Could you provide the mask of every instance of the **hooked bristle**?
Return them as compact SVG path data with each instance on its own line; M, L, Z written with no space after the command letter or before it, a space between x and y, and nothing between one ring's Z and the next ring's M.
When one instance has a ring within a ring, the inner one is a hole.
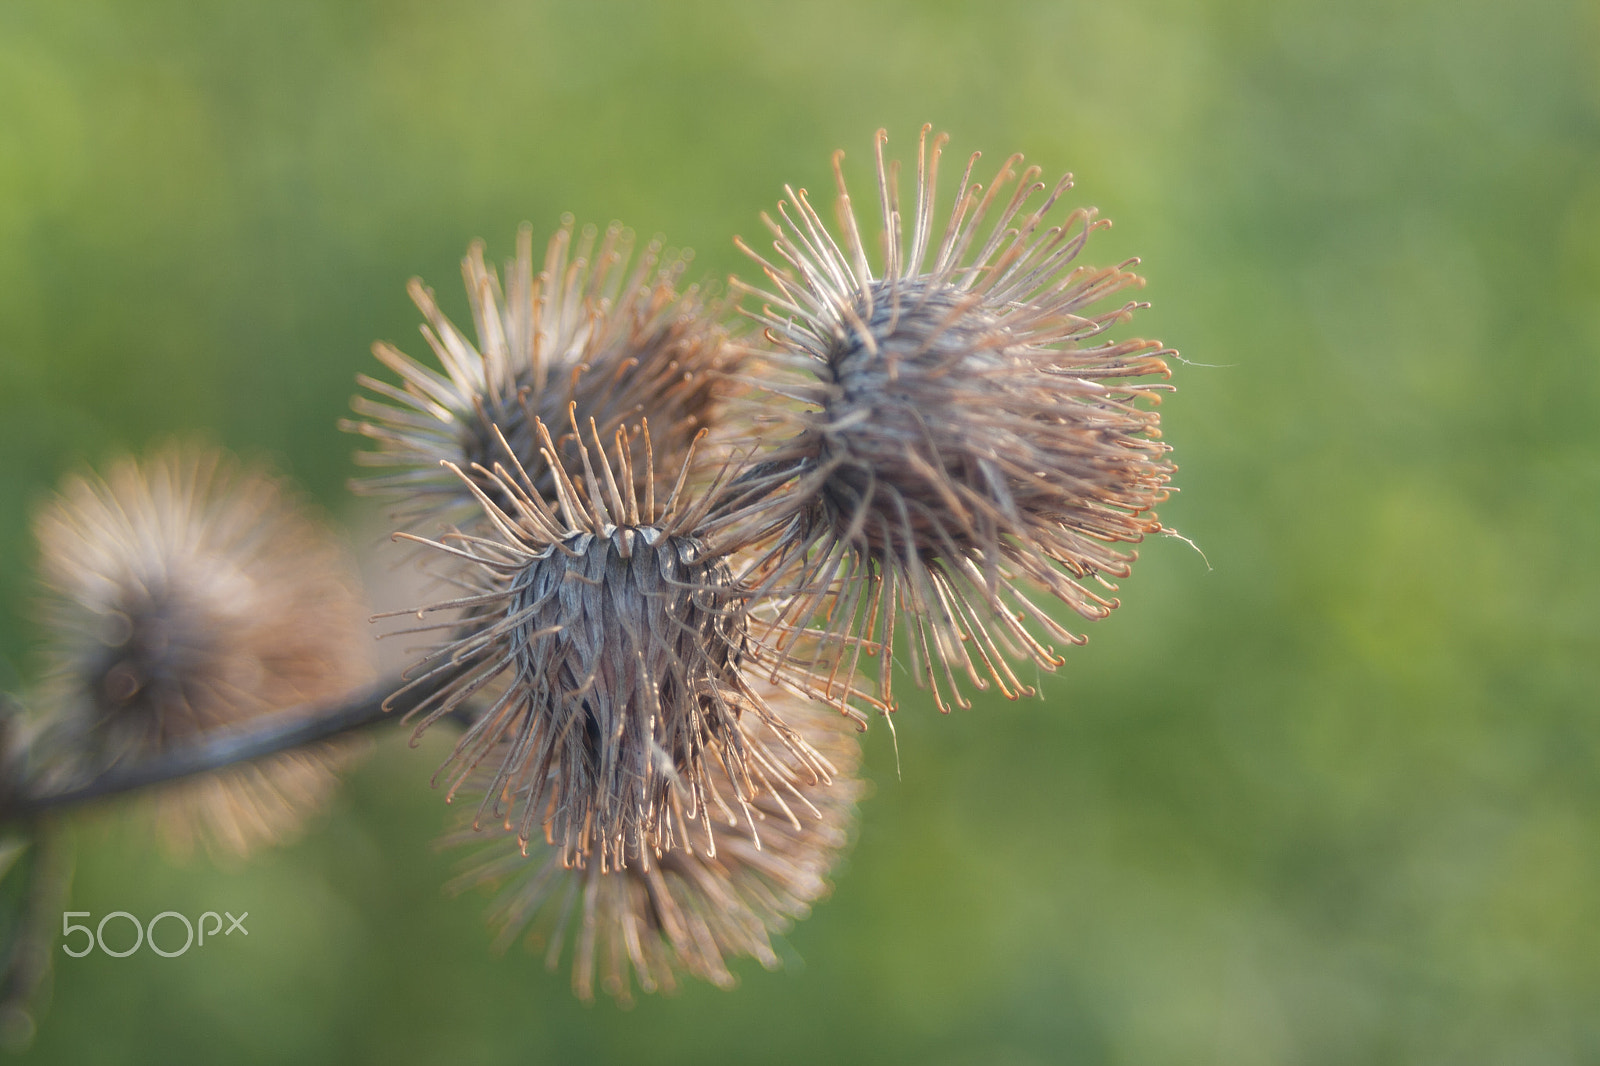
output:
M1049 227L1045 218L1071 183L1066 177L1049 190L1014 155L985 190L970 181L977 155L970 160L944 227L936 223L937 172L945 136L928 143L926 126L917 158L916 204L908 239L880 130L876 160L885 238L882 262L872 268L836 157L842 239L835 239L801 190L779 205L779 221L767 218L780 266L757 255L772 289L752 289L766 304L754 312L788 376L760 393L758 417L787 424L788 434L770 430L754 443L764 461L736 489L719 537L755 547L747 578L761 594L788 598L775 617L793 632L819 631L838 648L883 647L878 698L891 704L892 650L898 633L906 637L912 674L941 705L965 704L960 681L1014 697L1032 691L1011 668L1019 660L1050 670L1061 662L1051 641L1083 642L1029 597L1039 590L1092 621L1116 607L1109 578L1126 576L1135 554L1124 547L1161 528L1153 508L1165 499L1172 471L1153 405L1168 370L1158 341L1103 339L1139 305L1095 306L1140 279L1122 266L1098 269L1073 265L1096 222L1092 211L1076 210Z

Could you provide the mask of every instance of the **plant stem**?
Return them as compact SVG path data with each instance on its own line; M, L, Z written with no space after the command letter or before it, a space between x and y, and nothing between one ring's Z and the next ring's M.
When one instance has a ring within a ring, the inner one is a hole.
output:
M215 731L198 740L142 760L115 765L90 780L51 790L26 782L10 797L0 797L0 823L36 816L45 812L90 802L148 786L221 769L237 763L264 757L379 723L401 719L454 677L448 674L389 698L404 682L392 680L370 687L343 705L312 710L292 709L228 729ZM387 699L391 710L383 710Z

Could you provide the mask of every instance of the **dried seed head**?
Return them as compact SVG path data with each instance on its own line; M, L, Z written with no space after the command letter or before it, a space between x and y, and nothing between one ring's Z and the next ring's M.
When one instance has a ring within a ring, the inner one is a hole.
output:
M372 394L355 396L351 406L364 420L343 422L343 428L376 440L379 450L357 453L357 463L390 471L352 483L358 492L400 498L396 517L412 528L459 522L477 512L463 482L439 467L444 459L466 472L504 460L501 439L546 494L554 491L549 472L541 468L533 420L564 427L569 404L576 404L581 425L593 419L608 439L622 424L651 423L657 454L667 463L679 463L718 405L714 373L732 370L733 358L696 288L676 289L692 253L665 254L659 241L650 242L631 267L633 234L615 223L600 237L591 226L575 240L570 215L548 245L542 272L534 274L532 230L525 226L518 234L516 259L507 265L505 286L484 260L482 242L474 244L462 264L478 340L475 347L440 310L431 291L414 278L408 291L428 322L421 329L443 370L443 375L385 343L375 344L374 355L401 379L397 386L362 375L357 380ZM558 454L576 465L577 441L560 437ZM646 469L636 441L630 443L634 468ZM478 478L479 489L491 488L489 480Z
M44 690L46 750L60 760L58 774L91 774L119 762L145 758L210 731L289 709L339 699L370 679L371 640L355 579L334 539L296 506L277 482L258 471L243 471L218 451L171 447L142 463L123 459L104 481L92 474L73 478L36 518L50 667ZM294 751L162 788L157 798L167 839L182 852L195 836L238 853L286 831L332 790L338 758L324 747Z
M1005 162L987 191L971 182L973 154L942 231L935 221L937 170L945 135L928 144L925 126L917 160L916 204L907 244L896 189L898 165L884 165L882 130L877 141L878 178L886 230L882 269L870 267L836 155L841 240L836 240L800 190L779 205L780 222L765 215L782 268L745 249L764 268L772 291L750 289L766 303L754 316L797 380L768 394L762 416L787 420L793 428L742 483L725 537L748 541L776 534L753 571L762 590L795 594L782 620L884 645L879 697L891 702L889 653L898 627L906 629L914 677L932 690L943 710L947 692L963 705L957 675L984 689L992 681L1009 697L1028 691L1007 663L1020 657L1051 669L1060 662L1048 639L1082 642L1029 599L1027 589L1043 589L1091 620L1114 608L1108 577L1126 576L1135 553L1120 547L1161 528L1152 509L1165 497L1171 471L1154 410L1138 406L1166 386L1138 381L1169 374L1158 341L1102 339L1137 303L1094 311L1103 299L1142 280L1122 266L1099 269L1072 265L1096 222L1092 210L1078 209L1048 228L1044 219L1070 184L1066 176L1036 205L1038 167L1015 173L1020 155Z
M467 595L416 612L461 611L460 618L416 627L422 630L456 627L449 641L418 664L409 687L447 681L419 705L417 735L481 691L499 692L463 735L440 774L450 774L452 795L464 785L484 791L478 818L513 825L524 844L541 832L567 865L647 869L655 857L679 845L696 822L709 840L713 818L734 825L760 796L793 787L797 773L826 780L828 764L782 721L745 678L743 667L759 659L759 649L747 639L746 597L724 557L708 551L696 533L708 507L682 492L689 456L672 490L659 492L649 477L644 501L636 497L624 431L615 433L615 462L607 459L593 423L588 428L595 450L579 445L582 485L567 475L543 421L534 420L546 463L554 472L556 502L541 497L525 468L481 467L464 479L487 517L484 537L455 534L436 542L409 537L471 563L460 580ZM638 435L648 456L651 438L648 429Z
M602 871L596 863L577 869L562 864L560 853L546 849L524 854L510 835L502 833L470 859L468 870L450 886L455 891L486 883L501 887L489 913L502 951L527 930L529 946L544 945L551 970L558 966L571 936L573 990L585 1001L593 998L597 974L603 989L626 1006L635 980L642 992L673 991L681 972L726 988L736 983L727 960L750 956L771 970L780 964L770 938L804 917L829 888L828 876L849 843L864 783L857 777L859 750L854 725L830 708L771 691L766 696L809 747L832 766L832 781L815 780L775 736L764 740L801 782L789 796L765 795L751 804L757 819L719 832L714 844L697 825L651 866ZM484 834L465 830L446 839L452 845L483 843ZM734 791L720 764L712 766L720 791Z

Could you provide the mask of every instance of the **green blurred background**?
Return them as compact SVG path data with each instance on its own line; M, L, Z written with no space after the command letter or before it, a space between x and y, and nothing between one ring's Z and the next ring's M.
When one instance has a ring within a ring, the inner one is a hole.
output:
M704 4L1 1L0 41L0 689L20 689L34 671L28 514L65 470L174 435L201 435L279 464L352 528L363 520L344 497L353 440L334 429L376 337L421 351L403 283L419 273L464 317L457 260L474 236L504 258L522 219L546 235L564 210L693 246L708 278L745 268L731 244L791 182L827 191L829 152L844 146L863 193L875 127L903 154L925 120L952 131L952 151L1025 152L1117 223L1089 245L1096 263L1141 255L1153 305L1135 325L1184 352L1164 415L1183 490L1161 513L1210 559L1171 539L1149 544L1116 612L1030 702L987 701L943 720L914 697L898 716L901 777L886 729L866 738L875 792L833 897L786 939L784 972L742 966L742 988L584 1008L536 956L491 954L477 899L441 896L454 860L430 849L448 811L427 785L439 744L413 752L392 732L301 842L235 869L169 864L114 818L77 819L76 911L248 910L250 934L180 958L58 958L53 1002L29 1057L41 1062L468 1062L1341 1063L1600 1063L1600 363L1600 14L1592 4L1487 2L1084 2Z

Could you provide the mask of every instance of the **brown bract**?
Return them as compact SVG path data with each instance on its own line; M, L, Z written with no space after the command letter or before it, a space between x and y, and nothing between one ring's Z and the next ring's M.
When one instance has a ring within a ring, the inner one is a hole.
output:
M721 328L695 288L677 288L691 253L668 254L653 240L634 258L632 233L615 223L601 235L591 226L575 236L570 215L548 243L541 272L534 273L532 229L519 231L516 256L501 279L485 262L482 242L473 245L462 265L477 338L475 345L441 311L431 290L414 278L408 291L426 319L422 332L439 365L437 370L385 343L374 344L374 355L400 379L397 385L361 374L357 380L370 393L351 400L360 420L341 425L378 443L376 450L357 453L358 464L386 471L351 483L358 492L399 499L395 516L411 529L428 531L473 519L478 509L463 480L440 468L441 459L453 462L481 491L494 488L474 467L514 459L532 474L541 492L554 493L553 479L543 467L533 421L564 428L569 405L576 404L580 425L593 420L608 440L621 425L649 421L658 458L674 468L718 410L717 380L738 365ZM576 471L578 441L561 435L556 452ZM646 470L638 444L632 441L634 469Z
M779 204L779 219L763 216L773 234L776 263L741 245L763 267L770 289L745 288L763 302L754 313L789 380L756 390L759 420L784 424L752 442L762 461L735 484L716 533L724 542L759 545L746 579L763 594L785 597L776 645L786 648L808 627L841 649L854 661L863 648L883 648L878 697L891 704L892 647L903 633L913 675L947 710L947 696L964 705L960 678L981 689L993 683L1009 698L1029 691L1009 664L1020 659L1051 669L1061 661L1050 641L1083 642L1032 598L1036 590L1061 601L1088 620L1105 616L1116 604L1110 579L1124 577L1136 555L1126 547L1161 529L1153 508L1165 498L1172 467L1153 407L1169 371L1160 342L1104 336L1141 305L1130 302L1096 310L1108 297L1143 282L1124 265L1096 269L1074 264L1096 222L1093 210L1077 209L1047 227L1046 218L1070 184L1070 175L1047 191L1036 166L1016 173L1022 157L1009 158L986 190L970 181L977 155L972 156L942 228L936 222L937 175L944 135L928 143L926 126L917 160L916 203L907 235L897 199L898 165L884 165L882 130L876 144L885 259L870 265L836 156L840 237L822 222L802 190Z
M207 448L170 448L142 462L123 460L103 480L92 473L70 479L36 518L49 657L39 755L56 777L90 776L114 764L146 758L211 732L308 705L335 702L370 680L371 641L356 581L335 539L295 505L277 481ZM209 774L159 790L157 800L167 838L181 851L197 836L235 853L283 834L333 789L337 759L329 747L317 745Z
M749 956L770 970L780 965L771 937L808 915L812 904L828 894L828 877L851 840L856 804L866 787L856 775L860 753L854 724L829 707L768 689L762 695L831 770L831 779L816 778L776 736L750 738L773 751L801 784L786 800L769 793L750 804L755 817L719 827L715 841L696 825L651 865L604 871L596 863L577 868L562 863L559 851L536 847L525 854L508 833L493 833L452 886L453 891L488 883L500 889L488 915L502 950L526 931L530 946L544 946L550 968L557 968L570 942L573 988L582 999L592 999L596 983L624 1004L630 1002L635 981L642 992L673 991L681 973L727 988L736 983L728 961ZM456 846L485 843L485 834L465 830L445 840ZM735 791L720 763L712 768L721 791Z
M628 435L618 429L610 459L592 422L587 428L594 448L578 447L582 478L569 478L543 421L534 420L545 466L553 472L556 500L545 500L525 468L500 464L461 475L485 513L484 536L455 533L435 542L409 537L464 561L463 596L418 610L457 615L416 629L450 629L450 638L409 673L409 688L444 684L420 703L417 735L482 692L495 694L463 735L444 767L452 795L463 786L483 793L477 818L514 827L521 841L544 837L567 865L643 869L683 842L696 823L713 849L712 823L754 819L753 802L831 777L827 762L775 713L745 676L760 665L763 651L749 636L748 597L724 557L708 549L698 534L713 496L693 497L683 489L691 458L686 455L670 491L632 469ZM799 692L811 686L805 672L790 669L779 680ZM647 427L636 436L651 463L651 435Z

